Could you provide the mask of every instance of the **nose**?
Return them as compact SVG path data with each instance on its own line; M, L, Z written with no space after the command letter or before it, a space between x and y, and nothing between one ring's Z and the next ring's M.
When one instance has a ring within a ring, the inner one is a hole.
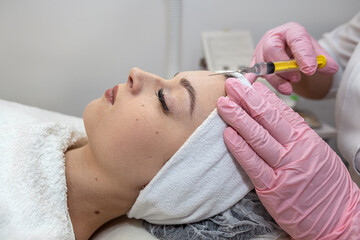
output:
M142 70L138 68L132 68L130 71L128 78L128 84L130 88L131 93L133 94L137 94L141 92L144 88L145 86L149 84L153 84L159 81L161 78L158 76Z

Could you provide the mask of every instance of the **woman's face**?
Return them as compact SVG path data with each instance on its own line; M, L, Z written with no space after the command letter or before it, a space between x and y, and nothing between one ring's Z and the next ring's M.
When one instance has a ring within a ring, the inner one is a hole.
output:
M106 91L103 97L92 101L86 108L84 112L84 122L91 151L98 164L111 175L114 174L120 176L136 187L140 187L147 184L173 155L216 106L217 99L225 94L224 84L225 76L208 76L213 72L205 71L181 72L177 74L170 80L164 79L158 76L141 70L134 67L130 72L127 83L118 85Z

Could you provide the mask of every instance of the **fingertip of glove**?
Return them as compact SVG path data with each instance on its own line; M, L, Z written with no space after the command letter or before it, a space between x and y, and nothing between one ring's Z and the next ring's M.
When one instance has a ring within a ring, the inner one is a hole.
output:
M335 74L339 69L339 67L336 63L334 64L330 67L329 66L329 70L330 74Z
M279 92L286 95L290 95L292 92L292 85L288 82L283 82L279 84L277 89L278 89Z
M237 138L237 134L238 135L236 131L231 127L226 127L224 131L224 138L227 144L229 144L233 146L234 146Z
M228 78L226 81L226 85L228 86L232 86L239 83L239 80L237 78L231 77L232 78Z
M235 135L235 131L231 126L230 128L229 126L225 128L224 132L224 136L230 137Z
M231 78L227 78L227 81L236 81L238 79L234 77L229 77Z
M217 101L217 105L220 106L224 105L226 102L226 97L222 96L220 97L219 97Z
M244 76L251 84L254 83L257 78L257 76L255 74L251 73L246 73L248 74L244 74Z
M304 74L309 75L313 75L317 70L317 62L315 57L313 56L303 56L303 57L297 60L299 64L300 68L300 69Z
M302 72L306 75L310 76L314 74L315 74L315 73L317 70L317 64L312 64L314 65L306 65L300 68L301 72Z
M330 75L334 74L338 71L339 67L339 66L333 59L329 58L327 63L325 67L321 69L319 69L319 73L320 72L324 74Z
M229 114L231 115L232 110L235 106L236 108L236 104L228 98L221 96L217 101L217 108L218 112L221 116L226 118Z

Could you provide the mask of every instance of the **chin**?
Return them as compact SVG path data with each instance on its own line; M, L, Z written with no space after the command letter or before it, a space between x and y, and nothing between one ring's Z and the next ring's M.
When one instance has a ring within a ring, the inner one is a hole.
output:
M86 132L88 136L91 135L91 130L96 128L96 124L97 124L99 119L98 118L103 114L101 110L101 99L96 99L92 101L85 107L83 114L83 120Z

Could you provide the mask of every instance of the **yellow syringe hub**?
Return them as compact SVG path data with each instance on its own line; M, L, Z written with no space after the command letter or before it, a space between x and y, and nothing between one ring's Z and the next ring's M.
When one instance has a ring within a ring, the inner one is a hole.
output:
M296 62L295 60L289 60L287 61L281 61L273 62L275 67L274 73L291 71L294 70L299 69L299 67ZM326 64L327 61L325 57L326 56L320 55L318 57L317 55L317 60L318 68L323 68Z

